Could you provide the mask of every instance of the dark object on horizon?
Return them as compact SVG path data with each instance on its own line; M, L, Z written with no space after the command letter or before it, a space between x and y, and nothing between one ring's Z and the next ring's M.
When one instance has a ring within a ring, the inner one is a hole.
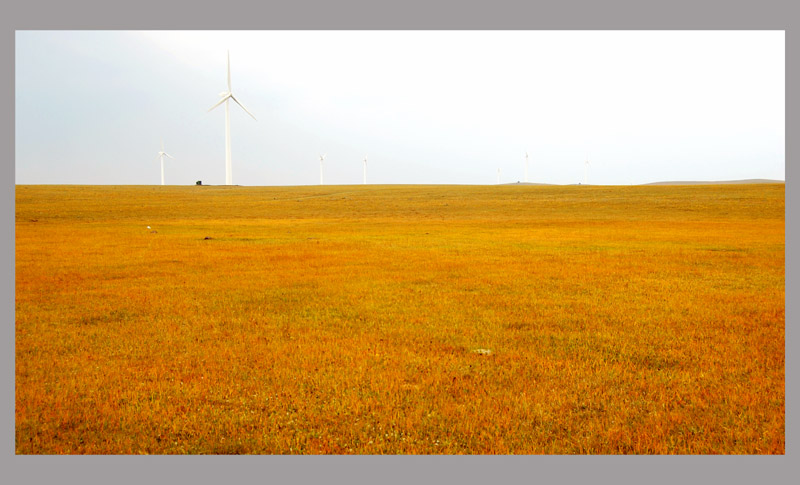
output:
M202 186L202 181L199 181L199 179L196 183L196 185L200 186L201 184Z
M203 240L210 240L214 238L212 238L207 236L203 238L205 239Z

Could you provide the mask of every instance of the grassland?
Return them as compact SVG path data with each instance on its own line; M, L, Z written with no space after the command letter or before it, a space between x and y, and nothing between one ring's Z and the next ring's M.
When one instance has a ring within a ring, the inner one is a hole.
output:
M561 187L501 186L178 187L16 186L16 301L15 436L17 453L240 453L435 454L666 453L779 454L785 452L785 276L784 185Z

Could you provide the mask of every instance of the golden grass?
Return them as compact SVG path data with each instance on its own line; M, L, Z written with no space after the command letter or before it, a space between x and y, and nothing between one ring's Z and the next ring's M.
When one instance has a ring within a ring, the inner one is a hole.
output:
M782 454L785 448L784 338L785 320L784 185L753 185L601 187L509 186L151 187L16 186L16 453L284 453L431 454L669 453Z

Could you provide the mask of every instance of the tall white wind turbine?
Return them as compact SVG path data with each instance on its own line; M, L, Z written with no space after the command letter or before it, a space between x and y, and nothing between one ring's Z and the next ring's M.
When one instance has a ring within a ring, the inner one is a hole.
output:
M158 152L157 158L159 158L161 163L161 186L165 185L164 164L164 158L165 156L169 158L174 159L175 158L168 154L164 150L164 144L162 138L161 143L161 151Z
M327 154L321 154L319 158L320 162L320 185L324 185L323 176L323 163L325 159L326 155Z
M526 163L525 168L525 183L528 183L528 173L529 155L527 151L525 153L525 159Z
M364 165L363 166L363 184L366 184L367 172L367 157L365 156L363 160Z
M501 173L501 169L499 167L497 170L497 184L500 184Z
M226 151L226 185L233 185L232 176L231 145L230 134L230 126L229 103L231 99L237 104L255 120L257 121L254 115L247 110L235 97L232 92L231 84L230 63L230 56L228 50L227 69L227 82L228 90L219 94L222 98L214 105L208 111L212 110L223 103L225 103L225 129Z

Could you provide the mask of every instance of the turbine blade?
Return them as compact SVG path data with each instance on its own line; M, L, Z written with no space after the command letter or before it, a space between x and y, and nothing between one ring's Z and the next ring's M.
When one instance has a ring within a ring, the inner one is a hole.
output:
M164 153L165 156L169 158L173 159L175 158L170 155L166 153Z
M230 55L228 50L227 55L227 74L228 88L228 92L232 92L231 85L230 63Z
M224 97L214 105L208 110L209 112L224 102L230 97L232 97L232 95L228 94L228 95Z
M255 120L257 121L257 120L254 115L247 110L231 93L230 97L245 111Z

